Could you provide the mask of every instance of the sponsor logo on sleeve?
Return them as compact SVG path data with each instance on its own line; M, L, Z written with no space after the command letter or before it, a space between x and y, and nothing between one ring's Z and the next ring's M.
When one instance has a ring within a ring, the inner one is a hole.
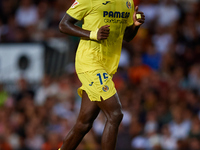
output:
M71 8L73 8L80 3L76 0L75 1L72 5Z

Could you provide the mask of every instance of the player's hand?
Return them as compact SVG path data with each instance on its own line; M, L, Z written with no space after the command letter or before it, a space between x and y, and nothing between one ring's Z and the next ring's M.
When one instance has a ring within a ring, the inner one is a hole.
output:
M107 39L109 35L110 31L109 27L111 26L109 25L104 25L106 26L102 26L98 31L97 35L97 39L100 40Z
M145 16L143 12L138 12L138 6L136 6L135 9L134 16L133 14L133 19L135 26L140 26L144 23L145 19ZM141 16L142 17L137 19L136 14L140 14Z

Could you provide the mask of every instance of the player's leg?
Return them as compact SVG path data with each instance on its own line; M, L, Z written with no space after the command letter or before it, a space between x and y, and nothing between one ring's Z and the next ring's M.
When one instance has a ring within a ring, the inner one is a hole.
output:
M121 108L121 103L117 94L117 92L115 95L106 100L102 100L101 102L97 102L98 105L104 113L107 119L105 127L103 132L102 139L102 150L114 150L115 148L117 138L118 130L119 125L123 117L122 111Z
M97 102L92 102L88 97L88 96L85 91L83 91L82 98L81 108L79 114L78 118L76 123L72 129L65 138L62 145L61 150L75 150L78 145L81 141L86 133L91 129L93 122L98 115L100 110L100 109L96 103Z

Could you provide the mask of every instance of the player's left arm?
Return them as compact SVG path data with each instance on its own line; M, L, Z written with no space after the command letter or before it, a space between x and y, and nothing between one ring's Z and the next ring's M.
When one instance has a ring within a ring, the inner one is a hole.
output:
M132 40L135 36L137 34L138 30L142 24L143 24L145 20L145 16L143 12L138 12L138 6L136 6L135 9L135 11L133 15L133 21L134 21L133 25L126 28L125 31L124 36L124 40L128 42ZM141 16L141 18L138 18L137 19L136 14L140 14Z

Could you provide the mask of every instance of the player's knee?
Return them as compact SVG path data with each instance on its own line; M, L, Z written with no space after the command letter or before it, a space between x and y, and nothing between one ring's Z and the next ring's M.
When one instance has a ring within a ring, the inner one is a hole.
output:
M81 133L85 134L86 133L92 128L92 123L88 122L89 123L84 123L80 121L76 123L75 127L75 131Z
M116 125L119 125L123 118L123 113L120 111L114 111L116 112L111 112L113 113L109 116L108 121L109 122Z

